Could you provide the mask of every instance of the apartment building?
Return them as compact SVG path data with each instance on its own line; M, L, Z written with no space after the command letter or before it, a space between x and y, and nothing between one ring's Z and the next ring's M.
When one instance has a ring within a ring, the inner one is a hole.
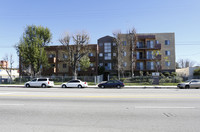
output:
M3 60L1 60L0 63L0 67L7 68L8 68L8 62Z
M43 70L42 75L47 76L53 76L51 75L60 76L72 76L73 74L71 68L71 67L67 61L66 62L67 57L65 48L62 46L46 46L45 49L47 53L48 59L50 66L50 68L45 70ZM81 70L80 66L78 69L78 76L90 76L97 75L98 73L98 67L97 69L98 63L98 48L97 44L89 44L88 46L90 50L88 56L90 59L90 67L85 71ZM72 44L71 46L73 46Z
M133 46L129 43L128 38L128 34L122 34L120 35L123 47L123 56L122 61L123 59L124 72L127 76L131 76L132 64L132 58L134 55L136 59L135 62L135 66L133 67L134 71L134 75L139 75L141 70L142 72L143 70L144 75L148 73L150 74L153 72L175 72L175 37L174 33L147 33L143 34L137 34L137 42L133 49ZM99 39L98 38L99 54L99 66L101 66L105 67L105 74L113 75L117 75L117 64L119 60L118 59L117 47L113 37L109 36L106 36Z

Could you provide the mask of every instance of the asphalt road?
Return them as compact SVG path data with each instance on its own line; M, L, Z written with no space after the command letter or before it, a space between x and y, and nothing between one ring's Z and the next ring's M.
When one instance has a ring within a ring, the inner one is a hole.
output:
M88 88L84 89L72 88L67 89L57 88L4 88L0 88L0 131L3 132L199 132L200 128L200 89L129 89L108 89Z

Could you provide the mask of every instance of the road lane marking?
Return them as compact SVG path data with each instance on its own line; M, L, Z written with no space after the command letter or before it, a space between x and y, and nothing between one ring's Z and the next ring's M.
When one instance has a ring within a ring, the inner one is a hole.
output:
M23 106L25 104L0 104L0 106Z
M139 109L196 109L196 107L169 107L165 106L167 107L163 106L165 107L155 106L137 106L134 108Z
M9 92L7 93L0 93L0 95L4 95L13 94L18 94L21 93L19 94L24 93L29 93L27 92Z

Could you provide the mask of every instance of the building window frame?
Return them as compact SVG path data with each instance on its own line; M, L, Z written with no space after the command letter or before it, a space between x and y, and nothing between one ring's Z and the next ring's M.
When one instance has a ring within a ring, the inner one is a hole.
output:
M105 53L104 56L104 60L111 60L111 53Z
M170 45L170 40L165 40L165 45Z

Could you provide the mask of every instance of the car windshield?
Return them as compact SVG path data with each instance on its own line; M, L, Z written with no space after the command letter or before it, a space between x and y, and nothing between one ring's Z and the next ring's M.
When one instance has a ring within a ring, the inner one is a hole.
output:
M186 82L190 82L192 80L186 80L188 81L184 81Z
M38 79L33 79L32 82L37 80Z

